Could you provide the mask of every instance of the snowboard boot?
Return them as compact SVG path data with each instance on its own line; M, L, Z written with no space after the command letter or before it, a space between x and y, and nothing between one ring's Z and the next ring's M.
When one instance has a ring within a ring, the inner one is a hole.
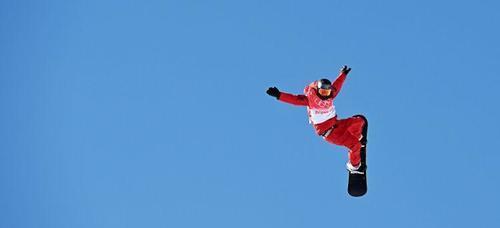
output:
M348 171L352 174L364 174L364 170L360 162L357 166L353 166L350 162L349 160L346 164L346 167Z

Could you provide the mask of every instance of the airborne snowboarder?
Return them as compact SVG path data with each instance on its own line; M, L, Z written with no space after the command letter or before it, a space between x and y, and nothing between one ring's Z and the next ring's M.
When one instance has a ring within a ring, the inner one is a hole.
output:
M330 143L347 147L349 151L348 155L349 159L346 166L350 174L349 181L349 190L351 190L351 176L357 173L356 177L362 176L364 183L366 193L366 178L365 174L366 168L365 160L366 144L366 136L367 122L365 116L358 115L345 119L338 119L333 101L340 91L345 80L352 68L343 65L337 78L332 84L329 79L321 79L313 82L304 88L304 94L296 95L284 92L275 87L268 88L267 94L274 97L283 102L300 106L307 106L309 121L314 127L318 135L323 137L326 141Z

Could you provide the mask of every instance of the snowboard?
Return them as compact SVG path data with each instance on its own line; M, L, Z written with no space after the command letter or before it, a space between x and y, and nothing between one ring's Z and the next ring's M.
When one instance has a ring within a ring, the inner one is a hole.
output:
M356 115L355 117L362 118L365 123L363 127L362 132L363 137L360 142L365 146L361 148L360 152L361 162L361 166L359 170L364 173L361 174L357 173L351 173L348 171L349 176L348 179L348 194L354 197L359 197L364 195L367 191L367 182L366 171L367 167L366 162L367 136L368 122L365 116L360 115Z

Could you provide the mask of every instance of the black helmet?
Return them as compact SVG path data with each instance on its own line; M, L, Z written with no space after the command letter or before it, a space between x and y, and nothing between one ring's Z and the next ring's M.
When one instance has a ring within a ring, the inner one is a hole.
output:
M332 87L331 84L330 80L326 79L321 79L317 81L317 86L318 90L320 89L331 90Z

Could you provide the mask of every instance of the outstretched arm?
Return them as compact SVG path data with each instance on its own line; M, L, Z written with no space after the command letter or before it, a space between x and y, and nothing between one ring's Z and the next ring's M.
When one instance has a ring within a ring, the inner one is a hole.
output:
M334 99L338 94L339 93L346 78L348 73L350 72L351 68L346 67L348 66L343 66L337 78L334 82L332 86L332 95Z
M295 95L288 93L284 92L280 92L276 87L272 87L267 90L267 94L274 97L283 102L295 105L303 106L307 106L308 105L308 101L306 96L304 95Z
M304 95L295 95L283 92L281 92L281 97L280 95L279 100L284 102L287 103L300 106L306 106L308 105L308 101L306 96Z

